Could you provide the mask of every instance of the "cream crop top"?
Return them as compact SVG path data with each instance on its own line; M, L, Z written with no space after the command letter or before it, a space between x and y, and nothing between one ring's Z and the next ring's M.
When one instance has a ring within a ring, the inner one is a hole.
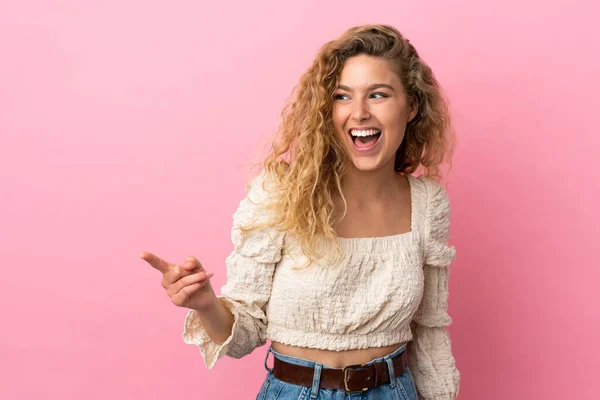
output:
M232 240L235 248L226 261L227 282L221 289L221 299L235 317L232 334L221 346L213 342L202 327L195 311L191 309L185 318L183 342L198 345L207 368L212 369L217 361L225 355L240 359L269 340L295 346L337 351L394 345L407 341L409 365L420 398L428 400L456 399L459 388L460 374L456 367L447 326L452 323L447 311L449 266L456 256L455 247L448 245L450 208L448 195L439 183L431 178L409 176L412 207L410 232L391 236L370 238L336 238L344 254L340 262L328 265L313 264L304 269L292 269L293 265L302 266L306 260L300 253L299 245L284 233L271 228L259 229L242 234L239 227L253 221L266 221L269 215L270 186L264 172L253 180L233 217Z

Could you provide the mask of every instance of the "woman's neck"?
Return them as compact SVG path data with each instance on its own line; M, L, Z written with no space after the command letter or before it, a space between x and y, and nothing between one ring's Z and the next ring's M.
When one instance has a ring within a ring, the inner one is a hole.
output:
M347 202L360 206L371 204L375 202L379 203L387 199L394 198L402 191L403 185L398 172L390 168L389 169L373 171L361 171L352 166L350 170L344 175L341 182L342 190Z

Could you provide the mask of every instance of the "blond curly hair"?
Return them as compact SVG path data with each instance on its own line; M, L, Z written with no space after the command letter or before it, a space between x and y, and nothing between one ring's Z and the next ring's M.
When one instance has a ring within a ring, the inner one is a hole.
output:
M396 68L409 101L418 101L417 114L407 125L404 139L396 154L394 169L399 173L411 174L421 167L424 175L440 181L439 166L447 160L450 167L455 144L455 137L449 114L448 104L431 69L419 56L412 44L395 28L385 25L366 25L351 28L338 38L327 43L321 48L313 63L302 76L283 109L279 129L270 141L268 154L264 160L254 165L274 179L278 189L277 201L269 203L271 218L269 225L298 238L304 255L311 261L323 256L318 244L323 238L331 240L338 255L341 255L333 228L334 210L333 193L338 193L345 203L341 187L341 181L351 161L342 142L335 134L332 119L333 97L345 61L351 57L363 54L389 60ZM247 231L260 226L243 227Z

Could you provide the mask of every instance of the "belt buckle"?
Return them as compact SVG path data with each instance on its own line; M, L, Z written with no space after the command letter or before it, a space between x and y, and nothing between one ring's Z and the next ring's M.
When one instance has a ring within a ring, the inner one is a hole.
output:
M353 365L347 366L343 368L343 376L344 390L346 394L359 393L367 391L370 388L364 388L357 390L353 391L352 392L348 386L347 376L348 372L348 370L355 369L363 368L367 365L365 364L362 365L358 364L357 365Z

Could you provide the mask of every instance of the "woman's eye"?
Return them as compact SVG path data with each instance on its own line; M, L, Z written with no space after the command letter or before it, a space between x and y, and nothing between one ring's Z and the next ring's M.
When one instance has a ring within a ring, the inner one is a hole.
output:
M334 94L334 99L337 100L345 100L349 97L347 95L343 94L336 94L335 96Z
M376 98L384 98L389 97L386 94L382 93L373 93L371 96L371 97Z

